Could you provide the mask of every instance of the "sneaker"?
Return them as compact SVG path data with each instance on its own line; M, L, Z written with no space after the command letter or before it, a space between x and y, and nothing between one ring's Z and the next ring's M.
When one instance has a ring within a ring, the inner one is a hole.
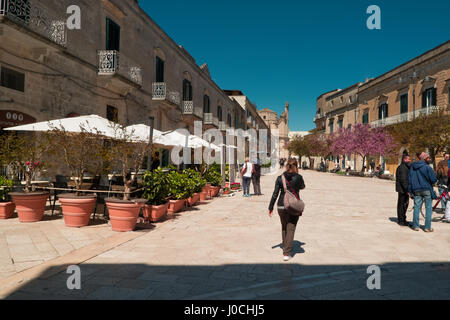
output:
M289 261L290 260L290 256L286 256L286 254L283 258L284 261Z
M428 232L426 233L430 232L434 232L434 229L432 228L428 229L424 229L424 232Z

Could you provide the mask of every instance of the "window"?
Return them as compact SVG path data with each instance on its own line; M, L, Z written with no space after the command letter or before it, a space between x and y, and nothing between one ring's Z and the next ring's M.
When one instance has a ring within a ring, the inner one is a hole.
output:
M116 107L110 106L108 104L107 109L107 118L109 121L118 122L118 109Z
M192 86L190 81L186 79L184 79L183 82L183 101L192 101Z
M119 51L120 49L120 26L110 19L108 17L106 20L106 50L114 50Z
M220 106L218 106L217 117L219 121L222 121L223 117L222 116L222 107Z
M232 125L232 118L230 113L228 113L227 118L227 123L230 128Z
M334 121L332 120L331 119L329 123L330 133L333 133L334 129Z
M400 112L403 114L408 112L408 95L406 94L404 94L400 96Z
M210 102L209 97L208 95L204 95L203 104L203 113L210 113Z
M377 118L381 119L384 119L388 117L388 104L384 103L380 105L378 109L379 117Z
M3 67L2 66L1 73L1 77L0 82L1 86L9 88L15 90L19 91L24 92L24 85L25 75L22 73Z
M235 128L239 128L239 118L238 114L236 114L235 119Z
M156 77L155 81L158 82L164 82L164 64L165 64L164 60L157 56L156 57L156 69L155 67L156 73Z
M366 111L363 115L363 116L362 120L363 124L368 124L369 122L369 113Z
M436 100L437 96L436 93L436 88L429 88L422 92L422 108L433 106L436 106L437 102Z
M339 129L342 129L343 127L343 118L339 118L341 119L338 119L338 125Z

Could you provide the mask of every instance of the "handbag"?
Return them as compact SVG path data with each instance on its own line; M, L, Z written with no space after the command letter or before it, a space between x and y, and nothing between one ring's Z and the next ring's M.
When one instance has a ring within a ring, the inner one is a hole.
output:
M284 205L284 209L290 214L294 216L302 216L302 214L304 210L305 204L296 193L289 183L286 179L284 175L282 175L282 180L285 193L284 200L283 199ZM288 191L287 188L286 183L288 184L292 191L292 192Z

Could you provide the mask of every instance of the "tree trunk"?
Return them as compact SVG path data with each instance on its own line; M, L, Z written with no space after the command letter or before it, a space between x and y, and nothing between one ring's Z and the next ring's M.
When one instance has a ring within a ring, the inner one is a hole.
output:
M364 154L363 159L362 169L361 172L364 173L365 171L366 157Z

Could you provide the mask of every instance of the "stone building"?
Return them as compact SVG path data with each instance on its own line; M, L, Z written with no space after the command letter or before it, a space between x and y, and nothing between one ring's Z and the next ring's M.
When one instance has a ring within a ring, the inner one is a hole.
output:
M0 97L0 128L40 121L79 115L94 114L128 125L141 123L149 124L152 116L156 130L165 131L187 127L192 134L194 121L203 121L203 129L220 128L224 133L226 129L241 126L244 110L213 81L207 64L199 65L183 47L172 40L140 7L136 0L106 0L76 1L81 10L81 30L68 30L66 9L74 2L67 0L9 0L0 2L0 62L1 74Z
M450 111L450 40L423 54L373 79L367 80L363 83L358 83L344 90L335 90L322 95L317 100L317 114L315 118L316 128L328 134L341 127L345 128L356 123L370 124L372 127L387 126L405 121L409 121L422 114L429 114L435 110L440 109ZM397 159L386 159L381 158L374 159L377 165L384 165L387 172L394 173L399 163L405 148L401 148ZM355 164L359 161L358 168L363 165L360 159L353 159Z
M285 109L283 113L278 118L278 114L275 111L265 108L259 111L258 112L260 116L266 124L271 130L278 130L279 138L279 158L289 158L289 152L287 148L289 141L289 135L290 131L289 126L289 101L285 105Z

